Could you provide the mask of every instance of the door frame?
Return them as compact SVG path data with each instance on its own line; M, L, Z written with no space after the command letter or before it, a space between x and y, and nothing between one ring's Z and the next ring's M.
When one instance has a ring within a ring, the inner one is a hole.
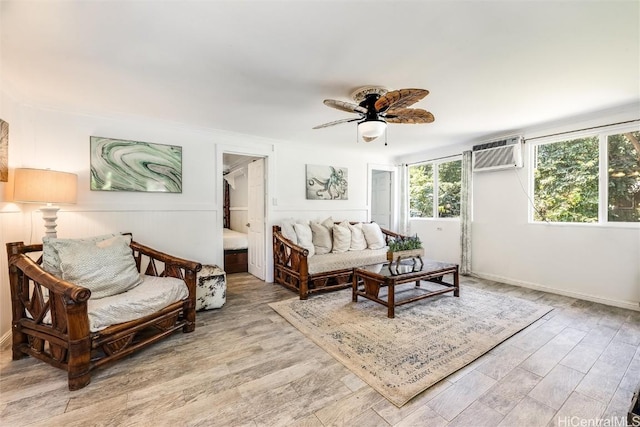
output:
M398 192L397 189L397 166L380 164L374 164L368 163L367 168L367 217L370 222L372 218L372 209L373 171L381 171L390 172L391 184L391 203L392 207L391 214L391 225L392 231L397 230L398 224L398 217L397 212L398 208L397 197Z
M223 229L223 208L224 204L223 197L223 154L227 153L247 156L260 157L265 158L265 170L264 174L265 182L265 192L264 196L265 210L265 220L263 225L265 252L264 250L265 257L264 261L265 269L265 282L273 282L273 248L271 244L271 230L267 228L271 221L273 215L270 195L274 194L272 186L275 181L274 175L275 171L275 155L273 146L270 144L263 146L247 146L216 144L216 169L215 186L214 191L217 208L216 227L218 231L217 247L220 248L217 258L218 265L224 265L224 255L222 231Z

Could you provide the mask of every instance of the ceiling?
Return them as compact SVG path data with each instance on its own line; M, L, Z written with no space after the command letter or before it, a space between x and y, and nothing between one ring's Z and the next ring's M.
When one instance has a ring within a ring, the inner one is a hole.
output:
M419 125L389 124L388 148L378 141L369 144L368 149L396 155L459 143L595 111L640 102L640 1L297 1L57 1L3 0L0 7L1 30L0 59L3 90L22 102L69 111L118 117L150 118L197 127L219 129L321 147L356 145L355 122L312 131L312 126L348 117L350 113L328 108L321 102L326 98L348 101L353 90L363 85L380 85L390 88L427 88L431 94L414 106L434 113L435 123Z

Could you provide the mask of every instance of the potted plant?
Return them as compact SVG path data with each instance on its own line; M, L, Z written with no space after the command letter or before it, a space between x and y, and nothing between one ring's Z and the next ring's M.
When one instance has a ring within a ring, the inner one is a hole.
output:
M390 261L400 262L401 258L411 258L415 257L419 258L424 255L424 249L421 241L417 234L415 236L399 237L388 242L388 249L387 258Z

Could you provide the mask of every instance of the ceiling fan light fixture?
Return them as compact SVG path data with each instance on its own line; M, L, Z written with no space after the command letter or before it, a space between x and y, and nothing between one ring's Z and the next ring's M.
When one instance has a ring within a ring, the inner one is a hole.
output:
M381 120L368 120L358 123L358 131L364 141L369 142L374 140L383 135L387 127L387 123Z

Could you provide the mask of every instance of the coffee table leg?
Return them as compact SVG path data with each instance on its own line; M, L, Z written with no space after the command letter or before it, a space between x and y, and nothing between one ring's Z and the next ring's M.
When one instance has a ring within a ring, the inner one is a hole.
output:
M395 290L393 282L392 284L388 285L388 296L387 300L388 312L388 318L394 318L395 316Z
M459 283L459 275L457 267L456 270L453 274L454 276L454 288L455 286L454 295L455 297L459 297L460 292Z
M352 276L352 300L353 302L357 302L358 298L357 292L358 282L358 278L356 273L354 272Z

